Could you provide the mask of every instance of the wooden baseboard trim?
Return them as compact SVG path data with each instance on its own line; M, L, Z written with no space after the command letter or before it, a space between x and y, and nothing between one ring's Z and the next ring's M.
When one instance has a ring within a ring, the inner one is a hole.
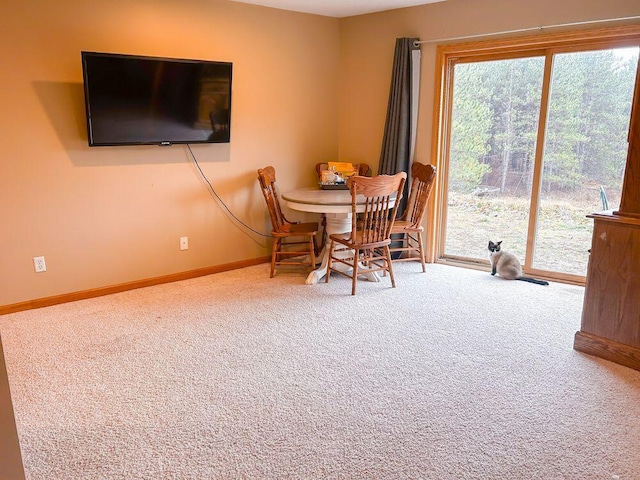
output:
M264 263L271 262L271 256L268 257L262 257L194 270L145 279L114 285L42 298L8 305L0 306L0 315L12 313L70 302L92 298L150 286L179 281L237 269Z
M584 332L579 331L575 334L574 343L574 349L633 369L640 371L640 349L608 339Z

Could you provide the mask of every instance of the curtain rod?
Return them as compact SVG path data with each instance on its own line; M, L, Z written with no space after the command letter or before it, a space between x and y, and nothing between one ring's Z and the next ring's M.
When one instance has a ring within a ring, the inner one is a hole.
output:
M414 46L418 46L422 44L452 41L476 38L488 36L499 35L532 31L540 31L545 29L554 28L592 24L610 22L640 19L640 16L628 16L630 17L625 17L609 19L586 21L560 24L544 26L524 28L512 30L481 34L455 37L418 41L414 42Z

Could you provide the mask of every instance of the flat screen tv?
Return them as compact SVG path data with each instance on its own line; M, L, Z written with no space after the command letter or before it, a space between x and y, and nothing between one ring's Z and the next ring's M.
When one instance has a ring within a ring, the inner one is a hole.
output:
M82 52L82 58L85 104L89 146L142 145L164 145L194 143L224 143L230 141L230 128L232 63L196 60L163 58L92 52Z

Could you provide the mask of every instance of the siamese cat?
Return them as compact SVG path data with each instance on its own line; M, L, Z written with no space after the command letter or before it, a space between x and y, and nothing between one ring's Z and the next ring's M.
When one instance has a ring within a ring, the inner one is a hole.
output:
M488 247L489 253L489 257L492 267L491 275L496 275L496 273L502 278L510 280L519 280L542 285L550 285L547 281L535 279L535 278L523 276L522 267L520 262L514 254L501 250L501 241L495 242L489 241Z

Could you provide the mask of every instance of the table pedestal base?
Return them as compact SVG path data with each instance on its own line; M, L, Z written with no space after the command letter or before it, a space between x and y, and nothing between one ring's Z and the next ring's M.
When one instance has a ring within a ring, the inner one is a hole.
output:
M327 245L330 241L328 237L332 234L343 233L351 233L351 214L335 213L326 213L326 223ZM321 263L320 267L310 273L304 283L311 285L316 284L327 274L329 255L327 246L319 253L319 259L321 259ZM376 272L369 272L367 267L360 263L358 270L360 274L366 277L368 281L379 282L380 279ZM336 264L335 268L346 272L352 269L343 264Z

